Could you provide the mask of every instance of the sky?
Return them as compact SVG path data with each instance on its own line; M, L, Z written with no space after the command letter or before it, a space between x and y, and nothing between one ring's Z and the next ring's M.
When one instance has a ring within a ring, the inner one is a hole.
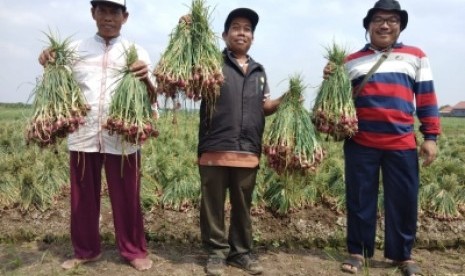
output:
M310 107L322 80L322 71L325 64L326 47L336 43L346 48L348 52L359 50L367 42L362 22L367 12L375 4L373 0L205 0L210 9L211 15L210 20L212 29L220 38L226 16L233 8L246 7L254 9L260 16L252 46L249 53L255 60L263 64L267 73L273 99L287 90L289 77L300 74L307 86L304 103ZM37 61L41 50L47 47L47 39L44 33L51 30L62 38L83 39L95 34L96 26L91 16L89 0L0 0L0 102L13 103L17 102L32 103L31 93L37 78L41 76L43 70ZM400 35L399 42L421 48L429 58L432 69L439 106L454 105L461 101L465 101L465 58L464 54L465 36L465 0L400 0L401 7L409 13L409 21L407 27ZM189 12L190 0L126 0L129 14L128 22L123 26L122 35L142 46L148 51L155 66L168 43L170 34L175 27L180 16ZM218 44L222 49L225 43L219 38Z

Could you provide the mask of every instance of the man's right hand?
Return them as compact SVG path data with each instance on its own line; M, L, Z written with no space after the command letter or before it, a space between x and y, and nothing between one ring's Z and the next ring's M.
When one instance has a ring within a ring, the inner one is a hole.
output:
M328 79L331 74L332 74L334 69L334 65L330 62L328 62L324 68L323 73L323 79Z
M45 67L47 64L55 61L55 52L50 49L44 49L40 55L38 60L41 65Z

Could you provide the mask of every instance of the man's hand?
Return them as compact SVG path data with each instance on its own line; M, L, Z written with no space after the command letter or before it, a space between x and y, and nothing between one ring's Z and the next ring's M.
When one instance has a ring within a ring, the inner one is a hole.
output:
M155 87L150 78L149 77L149 68L147 64L143 61L141 60L137 60L130 66L130 70L135 76L137 78L144 83L145 83L147 90L147 92L150 98L150 102L152 103L156 102L156 94Z
M437 146L436 141L432 140L426 140L421 144L420 151L420 157L424 160L422 164L423 167L429 166L436 158L437 154Z
M191 25L192 23L192 15L190 14L186 14L182 16L179 19L178 23L182 23L183 22L187 25Z
M53 63L55 60L55 52L50 49L47 49L43 50L38 59L39 63L44 67L49 63Z
M333 64L330 62L328 62L324 68L323 71L323 79L325 79L325 80L329 78L329 77L333 72L334 68L334 64Z
M129 69L138 79L145 82L148 78L149 70L147 64L146 65L144 61L138 60L132 64Z

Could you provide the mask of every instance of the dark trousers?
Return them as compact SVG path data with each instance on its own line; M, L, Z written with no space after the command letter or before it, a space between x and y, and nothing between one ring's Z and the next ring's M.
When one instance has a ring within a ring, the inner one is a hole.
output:
M210 255L217 256L221 258L232 257L242 254L250 253L252 246L252 229L250 211L252 199L252 195L255 185L258 168L243 168L212 166L199 166L199 170L201 179L201 195L200 218L201 238L204 245ZM225 223L225 201L227 190L229 190L231 207L231 214L228 239L226 238Z
M101 190L101 171L104 166L112 209L117 247L122 257L129 261L138 258L143 258L147 255L142 213L140 203L140 154L136 153L126 156L96 153L75 152L71 151L70 157L71 203L71 238L76 258L87 259L95 257L101 253L99 226Z
M376 228L377 206L380 170L381 168L384 194L385 224L385 245L384 254L386 258L396 261L402 261L410 259L416 233L418 200L419 178L418 155L416 149L410 150L382 150L366 147L347 139L344 145L345 162L346 192L348 226L347 231L347 244L349 253L365 255L367 257L372 257L374 253Z

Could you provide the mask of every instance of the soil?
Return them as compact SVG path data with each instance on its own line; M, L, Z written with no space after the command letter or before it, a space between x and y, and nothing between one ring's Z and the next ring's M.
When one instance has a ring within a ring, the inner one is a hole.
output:
M43 212L35 211L23 212L17 209L0 210L0 275L141 275L119 257L115 246L110 206L105 196L102 205L101 229L103 253L99 261L82 265L71 271L65 271L60 268L60 263L73 256L69 236L69 198L65 196L58 199L52 209ZM322 206L296 211L285 216L278 216L267 210L255 209L253 213L254 241L254 252L265 269L264 275L347 275L340 271L340 262L345 258L345 216L334 212ZM204 275L205 253L201 247L200 240L198 210L194 208L181 211L158 209L145 212L145 225L149 247L150 257L154 262L153 268L144 274L151 275ZM425 275L465 275L465 220L443 221L420 215L417 240L412 256L418 263ZM383 220L380 218L377 240L378 246L375 256L359 275L401 275L400 271L383 258ZM235 268L228 267L225 275L249 275Z

